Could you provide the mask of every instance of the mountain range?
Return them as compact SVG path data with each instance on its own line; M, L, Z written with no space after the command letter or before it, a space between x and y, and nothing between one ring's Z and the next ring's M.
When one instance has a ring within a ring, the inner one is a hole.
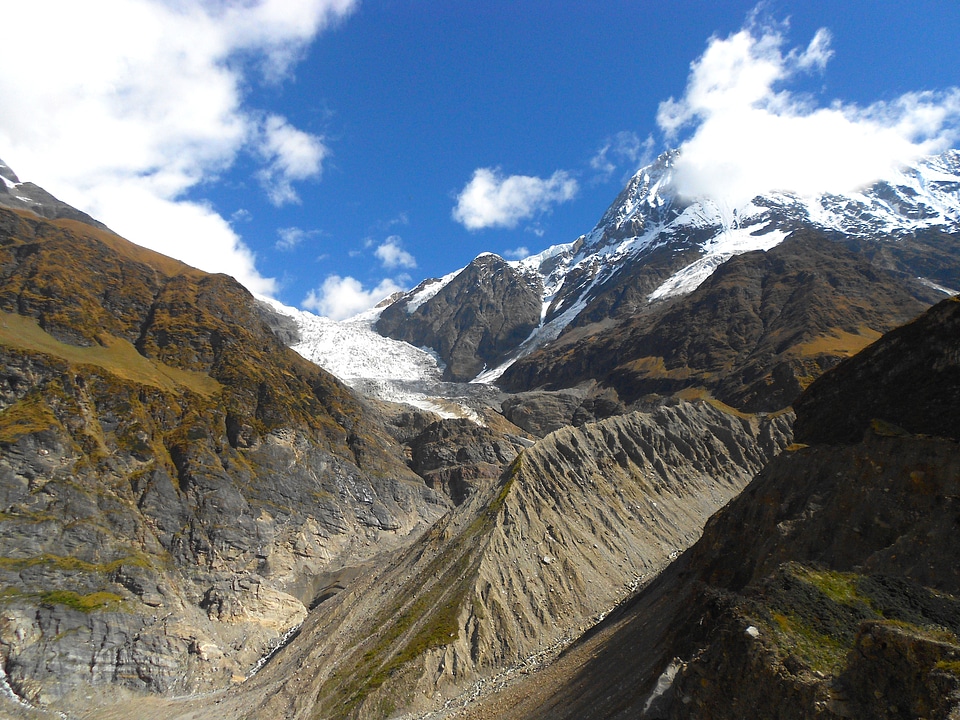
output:
M207 274L132 244L0 165L0 495L0 707L12 717L296 718L951 717L960 707L957 553L957 301L949 298L960 283L960 153L949 150L848 195L762 194L743 206L683 197L673 177L674 151L638 172L589 234L517 262L489 254L341 324L252 295L228 276Z

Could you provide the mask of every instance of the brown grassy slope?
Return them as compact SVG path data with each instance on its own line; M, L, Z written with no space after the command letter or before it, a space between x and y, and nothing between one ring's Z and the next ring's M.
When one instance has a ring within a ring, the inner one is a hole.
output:
M787 406L815 377L868 344L880 334L917 315L935 299L935 294L912 280L874 266L868 258L811 231L801 231L769 251L752 252L730 259L694 292L659 306L654 305L611 328L576 328L513 366L504 374L501 385L509 390L558 389L592 379L616 390L623 402L630 403L651 395L670 395L692 387L705 389L732 406L749 411L774 410Z
M363 410L353 395L331 376L284 347L264 325L249 293L229 276L210 275L133 244L109 232L70 220L43 221L25 212L0 210L0 310L35 319L43 332L66 345L119 349L121 340L134 346L143 358L163 366L206 375L225 388L221 398L231 425L248 425L258 434L292 422L306 427L359 461L377 454L364 448L371 443L383 450L388 444L361 429Z

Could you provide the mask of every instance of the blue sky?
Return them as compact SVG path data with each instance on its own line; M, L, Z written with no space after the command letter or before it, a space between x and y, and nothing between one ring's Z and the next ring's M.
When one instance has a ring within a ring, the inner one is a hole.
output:
M960 99L960 4L953 2L793 1L701 3L406 0L271 0L193 3L150 0L100 0L93 4L44 0L28 3L3 1L8 57L23 58L22 72L0 76L0 156L19 174L94 215L128 238L208 270L232 273L256 291L339 318L359 310L388 292L457 269L485 250L516 258L590 231L631 173L666 147L684 144L690 191L751 193L772 183L800 191L829 180L855 183L883 166L956 144ZM730 157L743 158L743 167L729 174ZM819 169L792 166L814 158ZM815 145L831 155L826 159L807 149ZM771 164L785 171L768 178Z

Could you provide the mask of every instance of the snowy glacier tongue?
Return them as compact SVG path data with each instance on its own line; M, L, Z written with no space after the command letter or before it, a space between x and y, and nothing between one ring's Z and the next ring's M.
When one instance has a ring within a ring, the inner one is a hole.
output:
M465 417L479 422L479 417L469 400L478 393L462 386L441 381L443 367L431 351L379 335L373 328L381 310L373 309L343 321L336 321L288 306L266 297L258 297L278 313L294 319L300 334L300 342L290 347L302 356L323 368L363 394L385 401L404 403L434 412L443 417Z

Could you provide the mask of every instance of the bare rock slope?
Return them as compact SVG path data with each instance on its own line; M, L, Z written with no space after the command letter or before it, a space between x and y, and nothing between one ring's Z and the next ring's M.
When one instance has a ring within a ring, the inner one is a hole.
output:
M644 582L698 537L705 519L738 492L751 475L789 442L790 416L746 418L705 403L681 404L648 414L636 413L553 433L517 456L501 478L476 492L387 567L375 568L312 612L297 638L256 677L219 699L219 709L238 717L387 717L400 710L429 710L460 701L473 685L541 653L567 645L616 602ZM195 704L181 711L200 712Z

